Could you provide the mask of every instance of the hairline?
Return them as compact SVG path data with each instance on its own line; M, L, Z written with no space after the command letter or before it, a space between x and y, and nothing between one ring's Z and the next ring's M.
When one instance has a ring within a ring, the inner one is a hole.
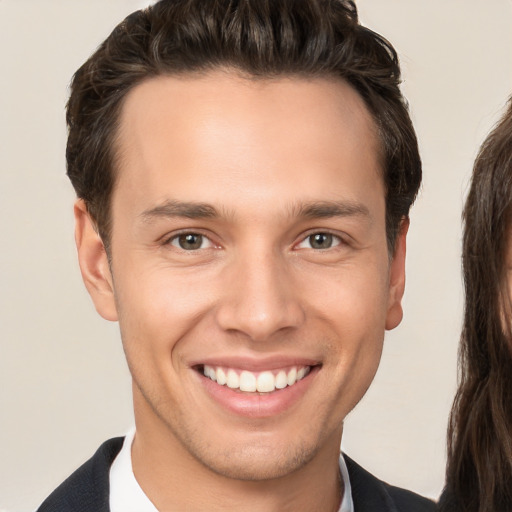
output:
M210 75L217 72L224 73L231 78L255 82L270 82L285 79L309 81L321 80L335 84L344 83L350 87L361 100L370 121L369 125L374 138L378 172L384 188L385 210L385 226L388 249L390 259L394 255L396 244L396 238L400 231L400 226L405 216L391 227L395 235L391 240L388 231L388 207L387 203L388 189L386 178L387 171L385 162L386 156L384 134L381 126L369 103L349 79L330 71L302 71L284 70L257 74L238 66L221 63L204 65L194 69L180 70L164 69L147 75L132 83L123 91L122 96L115 106L111 129L107 140L112 186L109 196L105 218L103 219L105 228L100 230L100 234L107 253L109 254L113 226L112 203L118 180L123 164L123 158L121 145L122 131L122 120L125 104L135 89L147 82L167 78L187 79L194 78L206 78ZM93 220L99 229L97 218Z

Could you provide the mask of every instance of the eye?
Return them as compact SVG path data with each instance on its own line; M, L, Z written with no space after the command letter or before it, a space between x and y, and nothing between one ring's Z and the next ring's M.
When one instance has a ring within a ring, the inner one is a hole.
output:
M197 233L183 233L174 237L169 241L170 245L174 246L186 251L193 251L213 247L213 243L206 237L201 234Z
M332 248L341 244L341 240L339 237L327 232L318 232L310 235L303 240L298 246L298 248L304 249L324 250Z

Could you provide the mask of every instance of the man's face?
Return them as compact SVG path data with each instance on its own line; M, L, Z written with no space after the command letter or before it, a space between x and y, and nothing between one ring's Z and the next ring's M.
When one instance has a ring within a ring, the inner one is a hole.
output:
M272 478L288 474L324 453L338 451L343 420L367 390L378 367L385 328L393 328L400 322L404 275L405 228L399 238L395 256L390 263L385 233L385 199L375 127L358 93L342 81L290 78L254 82L223 71L204 76L164 77L149 80L132 91L123 107L119 137L119 177L112 201L111 277L103 253L96 251L87 271L87 249L81 250L82 270L99 312L108 319L119 320L124 347L134 383L134 398L138 435L153 436L219 474L242 479ZM94 237L82 206L77 208L79 246L84 249Z

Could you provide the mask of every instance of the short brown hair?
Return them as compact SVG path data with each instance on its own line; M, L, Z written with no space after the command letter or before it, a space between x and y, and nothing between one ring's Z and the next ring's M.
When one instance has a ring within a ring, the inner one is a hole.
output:
M392 252L402 218L406 217L421 183L421 165L416 137L405 102L399 90L400 70L397 55L390 43L374 32L360 25L354 1L340 0L162 0L147 8L134 12L121 22L73 77L67 111L69 133L67 148L67 172L78 196L84 200L108 251L111 230L110 203L116 177L114 149L121 107L128 92L141 82L153 76L206 71L221 67L231 67L255 78L294 75L312 77L336 77L346 80L363 98L376 123L381 143L383 174L386 191L386 226L388 246Z

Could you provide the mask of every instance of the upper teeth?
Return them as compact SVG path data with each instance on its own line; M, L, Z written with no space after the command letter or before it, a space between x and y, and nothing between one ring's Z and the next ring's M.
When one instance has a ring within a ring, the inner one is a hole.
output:
M310 370L310 366L293 367L287 370L265 371L259 373L255 373L245 370L241 371L220 367L213 367L205 364L203 371L205 376L221 385L226 385L230 388L246 392L271 392L277 389L282 389L287 386L291 386L306 376Z

